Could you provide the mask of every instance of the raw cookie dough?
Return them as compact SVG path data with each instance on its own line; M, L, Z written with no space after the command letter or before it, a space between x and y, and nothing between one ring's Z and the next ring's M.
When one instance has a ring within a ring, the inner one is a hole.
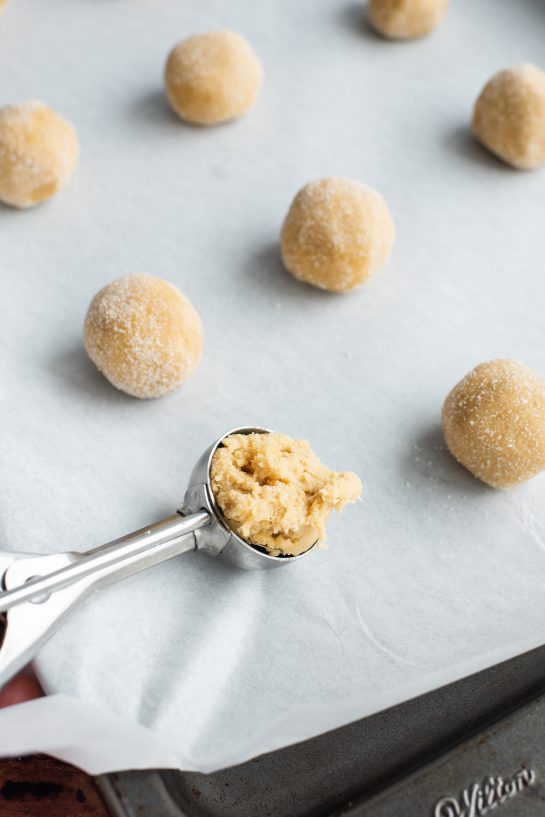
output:
M21 209L30 207L52 196L68 182L76 165L79 153L79 143L74 127L54 111L37 100L0 108L0 202Z
M85 348L90 358L109 381L120 390L140 398L158 397L178 387L194 372L201 357L203 332L200 318L190 301L172 284L146 274L128 275L114 281L99 291L90 304L85 321L84 330Z
M485 86L475 105L472 123L473 130L478 140L493 153L509 164L520 169L533 169L545 163L545 73L533 64L525 64L499 72Z
M448 447L457 460L482 481L495 488L508 488L527 480L545 469L545 378L517 360L499 359L476 366L446 397L442 413L444 437Z
M179 117L191 123L202 125L212 125L236 118L244 114L254 105L262 83L262 67L256 52L242 35L231 31L218 31L189 37L174 47L168 58L165 69L165 88L170 104Z
M337 292L347 292L361 284L385 263L395 240L395 226L386 203L379 193L359 182L341 178L327 178L309 183L299 191L292 203L281 230L281 251L284 264L294 277L319 288Z
M325 541L325 522L332 509L340 511L346 503L356 501L361 495L361 483L356 474L349 472L335 473L321 463L307 442L276 433L253 433L248 435L234 434L226 438L214 454L210 470L212 490L229 526L246 541L264 548L272 555L299 555L318 541Z
M408 39L421 37L433 31L443 18L450 0L369 0L368 9L369 18L374 28L383 36L394 39Z

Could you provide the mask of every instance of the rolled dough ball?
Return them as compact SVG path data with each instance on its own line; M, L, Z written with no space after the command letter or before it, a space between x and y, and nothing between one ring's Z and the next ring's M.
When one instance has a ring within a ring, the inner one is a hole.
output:
M174 111L183 119L191 123L203 125L212 125L236 118L244 114L254 105L261 86L263 70L257 54L245 38L238 33L230 31L220 31L190 36L172 49L167 61L165 71L165 84L167 96Z
M475 105L472 123L473 130L478 140L488 149L509 164L520 169L533 169L545 163L545 73L533 64L525 64L499 72L486 84Z
M374 28L385 37L393 39L408 39L421 37L428 34L434 30L444 17L450 0L369 0L368 9L369 18Z
M52 196L68 182L76 165L79 153L79 143L74 127L54 111L38 101L31 101L16 105L0 108L0 202L22 209L35 205Z
M114 281L99 291L90 304L85 321L84 330L85 348L90 358L109 381L120 390L139 398L158 397L180 386L195 370L201 357L203 332L200 318L190 301L172 284L146 274L128 275Z
M362 283L385 263L395 240L395 226L386 203L382 196L374 190L359 182L341 178L326 178L308 184L300 190L292 203L281 230L281 251L285 266L294 277L320 288L337 292L348 292Z
M361 482L355 474L350 472L335 473L321 463L306 441L293 439L285 435L276 433L233 434L226 438L214 454L210 470L212 491L230 527L246 541L264 548L272 555L298 555L308 549L317 541L325 541L325 522L332 509L340 511L346 503L356 501L361 495Z
M445 400L442 415L444 436L448 447L457 460L482 481L497 489L508 488L523 482L545 469L545 378L517 360L499 359L478 366L456 385Z

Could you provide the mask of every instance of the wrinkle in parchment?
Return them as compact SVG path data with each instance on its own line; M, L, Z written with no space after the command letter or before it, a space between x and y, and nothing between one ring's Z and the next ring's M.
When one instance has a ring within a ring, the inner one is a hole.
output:
M363 618L359 605L356 603L355 608L357 618L362 630L369 640L380 650L396 662L420 669L428 669L428 668L420 664L413 662L398 655L381 642L378 639L371 631Z

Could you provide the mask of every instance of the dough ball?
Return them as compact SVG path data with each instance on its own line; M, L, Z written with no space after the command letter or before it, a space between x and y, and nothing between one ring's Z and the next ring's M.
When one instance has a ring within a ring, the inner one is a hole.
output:
M493 153L509 164L520 169L533 169L545 163L545 73L534 65L524 64L514 68L498 72L485 86L475 105L472 124L473 130L478 140Z
M146 274L135 274L118 279L101 289L93 299L88 310L84 327L85 348L90 358L109 381L120 390L139 398L158 397L180 386L195 370L201 357L203 332L200 318L190 301L172 284Z
M184 120L201 125L212 125L236 118L247 112L255 103L262 81L262 67L256 52L242 35L229 31L219 31L192 36L179 43L170 53L165 67L165 84L167 96L174 111Z
M497 489L508 488L528 480L545 468L545 379L524 364L514 360L498 359L478 366L456 385L445 400L442 413L444 437L448 447L456 459L480 480Z
M320 462L307 442L276 433L233 434L226 438L214 454L210 472L212 489L219 506L230 527L245 540L264 548L272 555L298 555L308 549L317 541L325 541L325 522L332 509L340 511L346 503L356 501L361 495L361 482L355 474L350 472L335 473Z
M369 18L374 28L385 37L395 39L408 39L421 37L428 34L434 30L444 17L450 0L369 0L368 9Z
M52 196L68 182L76 165L79 153L79 143L74 127L54 111L37 100L0 108L0 202L22 209L31 207Z
M337 292L345 292L357 287L384 264L392 248L395 237L395 226L385 201L379 193L359 182L340 178L329 178L312 182L301 189L293 201L283 224L281 234L281 249L283 261L290 273L300 280L320 288Z

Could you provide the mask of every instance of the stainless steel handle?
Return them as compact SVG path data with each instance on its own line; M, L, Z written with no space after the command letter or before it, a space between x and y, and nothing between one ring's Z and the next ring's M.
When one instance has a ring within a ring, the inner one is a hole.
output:
M209 514L203 511L184 517L180 513L80 555L76 554L76 561L44 576L31 576L19 586L0 593L0 612L5 612L18 605L28 601L41 601L52 593L67 587L87 577L92 577L93 588L130 575L195 547L194 539L187 536L196 530L210 524L211 518Z
M178 514L83 554L70 552L43 556L19 555L15 558L5 557L3 582L6 591L0 594L0 611L8 611L6 632L0 646L0 687L25 665L78 604L91 592L108 583L123 578L188 551L196 549L195 531L212 523L210 513L199 511L185 517Z

